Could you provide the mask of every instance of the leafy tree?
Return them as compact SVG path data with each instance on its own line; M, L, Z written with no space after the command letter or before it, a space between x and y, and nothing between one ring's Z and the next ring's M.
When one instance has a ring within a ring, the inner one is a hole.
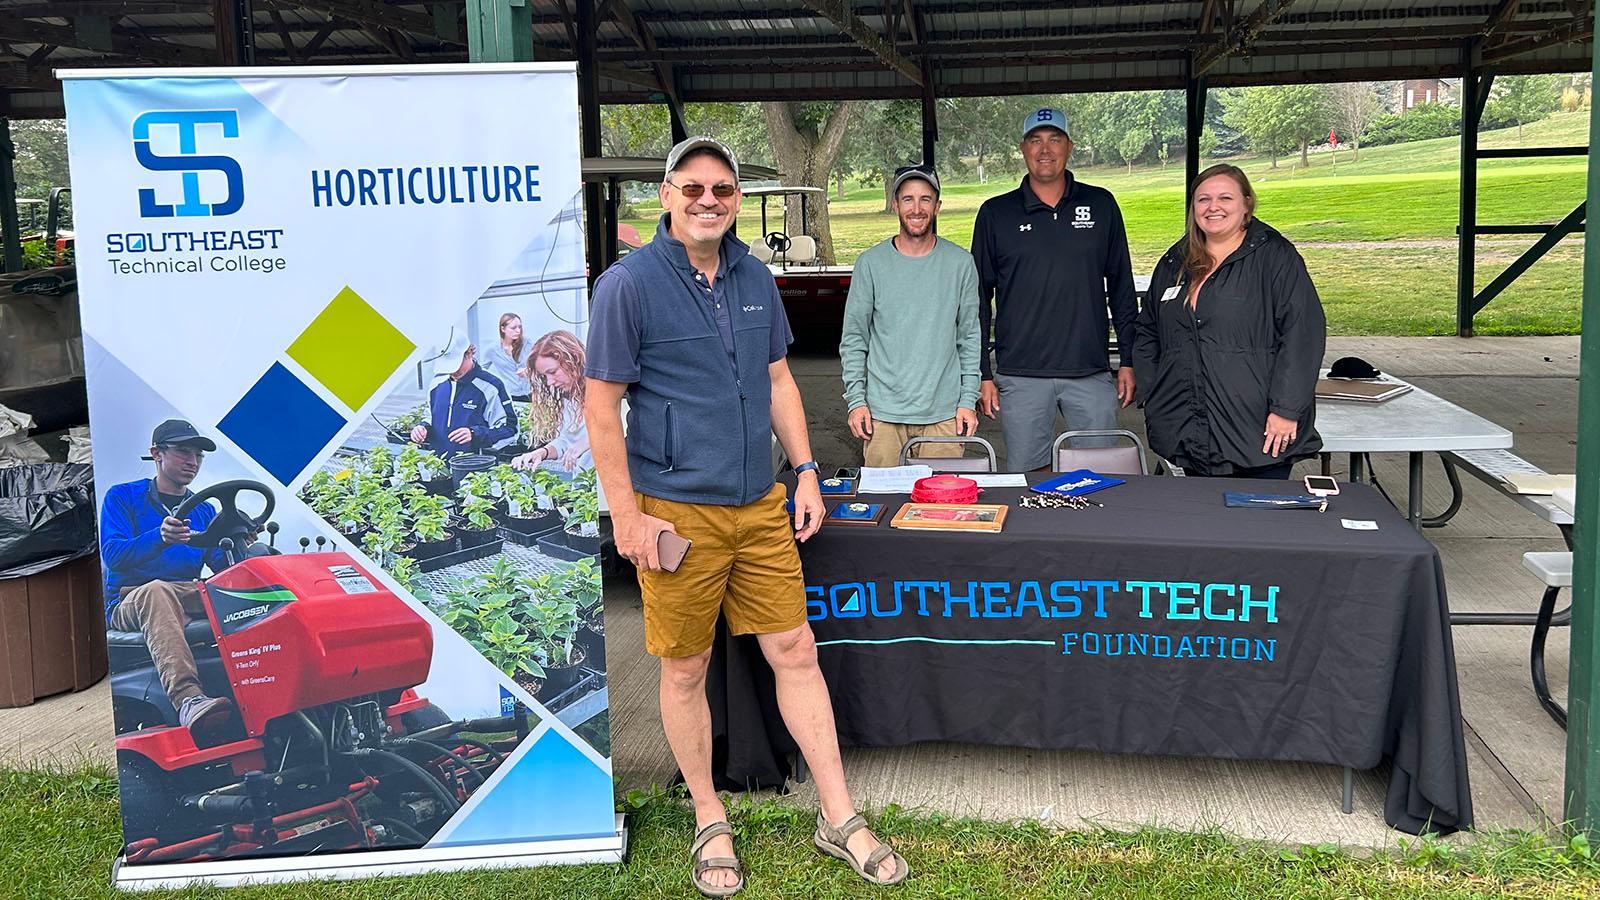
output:
M1352 144L1353 159L1358 160L1361 136L1381 111L1381 105L1372 84L1368 83L1353 82L1332 85L1328 90L1335 124L1346 140Z
M57 119L15 121L11 122L11 136L15 151L14 171L17 187L16 196L20 199L47 199L51 188L70 186L67 156L67 146L64 120ZM30 222L28 209L21 210L24 232L32 226L42 230L44 226L44 208L41 204L37 209L37 222Z
M922 158L921 127L921 104L919 100L893 100L861 102L851 120L837 169L863 180L870 178L879 180L883 187L885 213L894 212L891 191L894 170L901 166L920 162Z
M1514 121L1517 126L1519 143L1522 139L1524 125L1544 118L1560 105L1560 93L1557 83L1558 75L1537 75L1503 76L1495 79L1489 106L1489 114L1504 121Z
M850 120L857 109L857 102L768 102L760 104L778 169L782 172L788 185L817 187L827 190L830 176L839 156ZM831 264L836 260L830 228L828 206L824 195L824 202L809 205L808 233L817 240L820 263ZM791 196L787 201L797 219L799 200Z
M664 157L672 144L669 114L665 106L658 104L626 104L601 106L601 132L603 152L608 156L647 156Z
M1012 163L1019 158L1017 130L1024 117L1034 110L1044 105L1059 106L1061 99L1034 96L955 98L939 108L941 141L940 164L941 171L951 167L945 160L952 163L967 156L974 160L979 183L988 183L992 167Z
M1224 98L1225 116L1232 125L1245 135L1252 149L1268 154L1272 167L1276 169L1279 156L1298 146L1301 153L1301 166L1309 165L1308 148L1310 143L1325 134L1331 119L1326 85L1283 85L1240 88L1227 93Z

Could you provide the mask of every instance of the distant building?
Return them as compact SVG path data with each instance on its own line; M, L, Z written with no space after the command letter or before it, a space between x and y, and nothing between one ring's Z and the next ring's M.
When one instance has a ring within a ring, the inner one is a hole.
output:
M1392 108L1398 112L1403 113L1419 105L1427 103L1456 103L1456 86L1454 82L1443 79L1431 78L1405 80L1398 82L1390 99Z

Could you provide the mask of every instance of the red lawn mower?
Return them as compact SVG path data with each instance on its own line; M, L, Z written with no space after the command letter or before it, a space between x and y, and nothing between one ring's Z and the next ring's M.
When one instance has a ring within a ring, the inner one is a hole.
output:
M216 499L222 510L205 531L194 534L189 546L220 549L229 565L201 584L207 619L191 622L186 631L207 695L233 699L238 721L215 745L198 746L165 696L141 632L108 633L127 864L423 845L485 779L528 731L525 716L457 723L413 690L428 677L433 643L430 626L344 552L303 552L289 555L254 540L276 502L269 488L257 481L224 481L191 497L173 513L182 519L198 504ZM246 490L266 498L266 509L255 517L239 510L238 495ZM461 732L516 734L490 743L465 737Z

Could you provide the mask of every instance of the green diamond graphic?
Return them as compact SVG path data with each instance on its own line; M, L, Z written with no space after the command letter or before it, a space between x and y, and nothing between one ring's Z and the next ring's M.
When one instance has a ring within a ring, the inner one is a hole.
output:
M347 285L294 341L288 349L287 354L351 409L359 409L407 357L416 346Z

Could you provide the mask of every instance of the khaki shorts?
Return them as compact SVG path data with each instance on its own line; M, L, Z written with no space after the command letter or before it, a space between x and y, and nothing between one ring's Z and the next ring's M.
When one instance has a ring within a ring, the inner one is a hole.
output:
M637 572L643 600L646 650L657 658L694 656L712 647L719 612L725 615L731 634L768 634L791 630L807 622L804 585L791 516L784 510L788 491L779 483L762 499L741 507L683 503L635 493L640 511L673 524L677 533L693 542L677 572Z
M925 425L892 423L874 419L872 423L873 430L864 447L864 465L872 467L891 467L900 465L900 452L906 442L915 437L953 437L958 435L957 420L953 417L944 421ZM959 457L963 455L963 445L955 443L945 444L920 444L913 448L913 456L919 458L940 458Z

